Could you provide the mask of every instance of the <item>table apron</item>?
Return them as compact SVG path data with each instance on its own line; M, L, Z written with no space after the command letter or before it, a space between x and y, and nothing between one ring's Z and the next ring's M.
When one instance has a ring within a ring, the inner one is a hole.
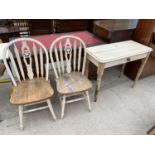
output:
M91 62L97 67L98 67L99 63L95 58L88 54L87 55L87 59Z
M107 68L119 65L124 64L128 62L131 62L137 60L142 59L147 57L148 53L143 53L145 54L142 54L134 56L128 57L114 61L113 61L106 63L105 64L105 68Z
M147 58L148 53L143 53L145 54L135 55L137 56L132 56L117 60L108 62L106 63L103 64L105 64L104 68L107 68L119 65L124 64L128 62L130 62L145 58L146 56ZM94 65L98 67L99 63L103 63L102 62L99 62L94 58L90 55L88 53L87 59L88 57L89 61L91 61Z

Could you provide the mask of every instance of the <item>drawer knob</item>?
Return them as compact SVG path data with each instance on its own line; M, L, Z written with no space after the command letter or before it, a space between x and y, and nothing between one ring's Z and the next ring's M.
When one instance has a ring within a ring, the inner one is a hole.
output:
M130 61L132 59L128 58L127 57L127 61Z

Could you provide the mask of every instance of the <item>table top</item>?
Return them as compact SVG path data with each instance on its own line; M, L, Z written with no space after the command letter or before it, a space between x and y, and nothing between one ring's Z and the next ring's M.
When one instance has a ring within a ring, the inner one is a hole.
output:
M114 43L108 44L95 46L93 47L88 47L87 50L88 54L99 62L102 63L107 63L113 61L114 61L125 58L138 55L147 53L153 51L153 49L147 46L141 44L137 42L130 40L126 41L125 41Z
M137 21L131 20L98 20L100 21L96 21L95 24L96 25L109 31L113 31L126 30L135 29L137 24Z

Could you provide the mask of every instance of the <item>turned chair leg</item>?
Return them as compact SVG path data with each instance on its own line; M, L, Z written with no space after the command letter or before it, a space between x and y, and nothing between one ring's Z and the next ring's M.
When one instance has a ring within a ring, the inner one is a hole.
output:
M23 130L24 129L23 120L23 105L19 105L19 117L20 125L20 129Z
M66 97L67 96L63 95L62 99L61 103L62 101L61 106L61 118L65 117L64 116L65 107L66 101Z
M89 91L86 91L86 95L88 106L89 111L91 111L92 107L91 109L91 106L90 100Z
M57 120L57 118L54 112L52 104L49 98L47 101L47 102L49 109L52 115L54 120Z

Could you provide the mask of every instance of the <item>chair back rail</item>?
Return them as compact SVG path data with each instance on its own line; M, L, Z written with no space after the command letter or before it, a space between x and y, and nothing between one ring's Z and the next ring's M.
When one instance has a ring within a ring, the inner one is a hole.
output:
M34 39L30 38L20 38L12 41L4 48L3 53L3 60L6 67L8 73L12 81L15 86L17 85L16 81L20 82L24 80L26 80L26 78L31 79L32 79L36 76L38 79L39 77L44 78L44 76L46 80L48 80L49 68L49 58L47 50L44 45L40 42ZM17 78L17 80L15 80L15 75ZM44 57L45 59L45 64L44 61ZM34 65L31 64L36 64ZM26 68L26 72L25 70Z
M65 35L58 38L53 41L50 47L50 57L53 67L56 78L62 74L66 73L70 73L73 71L82 72L83 75L85 71L86 55L86 46L83 40L78 37L69 35ZM54 61L55 59L55 63Z

